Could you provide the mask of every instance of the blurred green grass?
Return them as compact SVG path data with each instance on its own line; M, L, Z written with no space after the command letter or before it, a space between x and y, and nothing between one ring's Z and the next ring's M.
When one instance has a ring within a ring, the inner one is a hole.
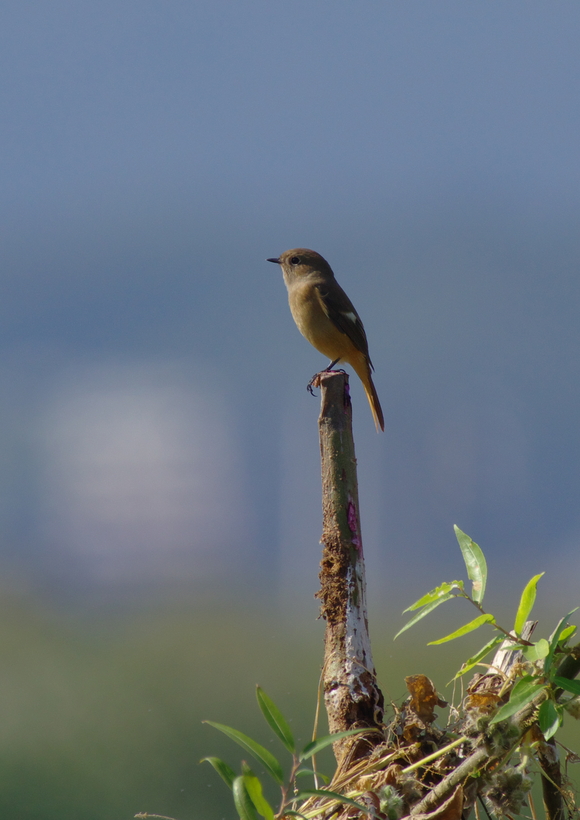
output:
M322 626L318 623L301 634L293 630L284 617L259 606L230 606L225 609L188 602L148 601L96 617L58 612L31 599L4 597L0 611L0 817L93 820L131 817L139 811L168 815L183 820L205 817L234 817L229 795L207 763L200 767L199 760L208 753L222 755L238 769L241 750L200 722L205 718L233 724L268 745L273 741L255 703L255 683L263 685L281 704L305 744L310 738L319 672Z
M228 791L208 764L198 765L206 755L220 755L237 770L244 752L201 720L209 719L234 726L259 740L285 761L284 752L261 717L255 699L255 684L263 686L288 718L298 739L305 744L311 736L322 653L323 622L276 609L274 602L251 595L252 604L205 594L177 599L146 596L127 605L89 611L65 610L31 595L2 594L0 608L0 817L34 820L124 820L139 812L155 813L183 820L234 820L235 814ZM445 682L473 647L458 643L444 650L424 647L427 639L421 630L393 644L392 637L401 619L371 612L371 635L379 679L387 701L406 697L404 676L423 671L450 698ZM570 720L562 742L574 747L577 728ZM330 752L320 765L329 774L333 771ZM440 710L440 724L446 719L446 710Z

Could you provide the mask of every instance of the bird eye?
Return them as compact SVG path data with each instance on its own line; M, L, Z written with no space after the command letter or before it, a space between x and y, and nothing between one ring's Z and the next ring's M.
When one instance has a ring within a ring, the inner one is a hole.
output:
M301 261L300 257L296 256L292 256L290 260L290 263L295 266L295 265L299 265Z

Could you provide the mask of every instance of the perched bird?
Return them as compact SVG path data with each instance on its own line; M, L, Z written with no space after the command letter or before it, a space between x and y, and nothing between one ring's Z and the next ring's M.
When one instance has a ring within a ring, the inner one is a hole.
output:
M369 355L366 335L362 322L350 300L338 283L328 262L316 252L305 248L297 248L286 251L278 258L270 258L266 260L281 265L288 292L290 309L299 331L314 347L331 360L328 370L340 361L351 365L363 383L377 429L384 430L384 417L371 374L373 367Z

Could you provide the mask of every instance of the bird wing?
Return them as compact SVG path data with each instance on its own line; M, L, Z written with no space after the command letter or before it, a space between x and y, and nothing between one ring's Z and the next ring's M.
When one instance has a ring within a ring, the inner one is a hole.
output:
M367 359L371 368L374 369L369 357L367 336L362 322L350 300L339 285L335 282L332 291L323 284L315 285L321 307L326 315L341 332L348 336L354 345Z

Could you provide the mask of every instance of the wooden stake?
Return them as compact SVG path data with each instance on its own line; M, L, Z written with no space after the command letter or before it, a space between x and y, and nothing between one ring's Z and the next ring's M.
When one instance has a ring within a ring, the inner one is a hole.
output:
M365 571L360 522L356 462L352 432L352 413L347 374L340 372L322 372L315 385L321 388L321 409L319 424L322 469L323 545L320 578L321 588L317 596L321 601L321 614L326 622L323 680L325 704L331 733L365 727L376 729L382 725L384 700L377 683L368 631ZM345 739L334 744L334 753L339 763L346 764L345 756L348 751L348 763L367 755L385 737L376 732Z

